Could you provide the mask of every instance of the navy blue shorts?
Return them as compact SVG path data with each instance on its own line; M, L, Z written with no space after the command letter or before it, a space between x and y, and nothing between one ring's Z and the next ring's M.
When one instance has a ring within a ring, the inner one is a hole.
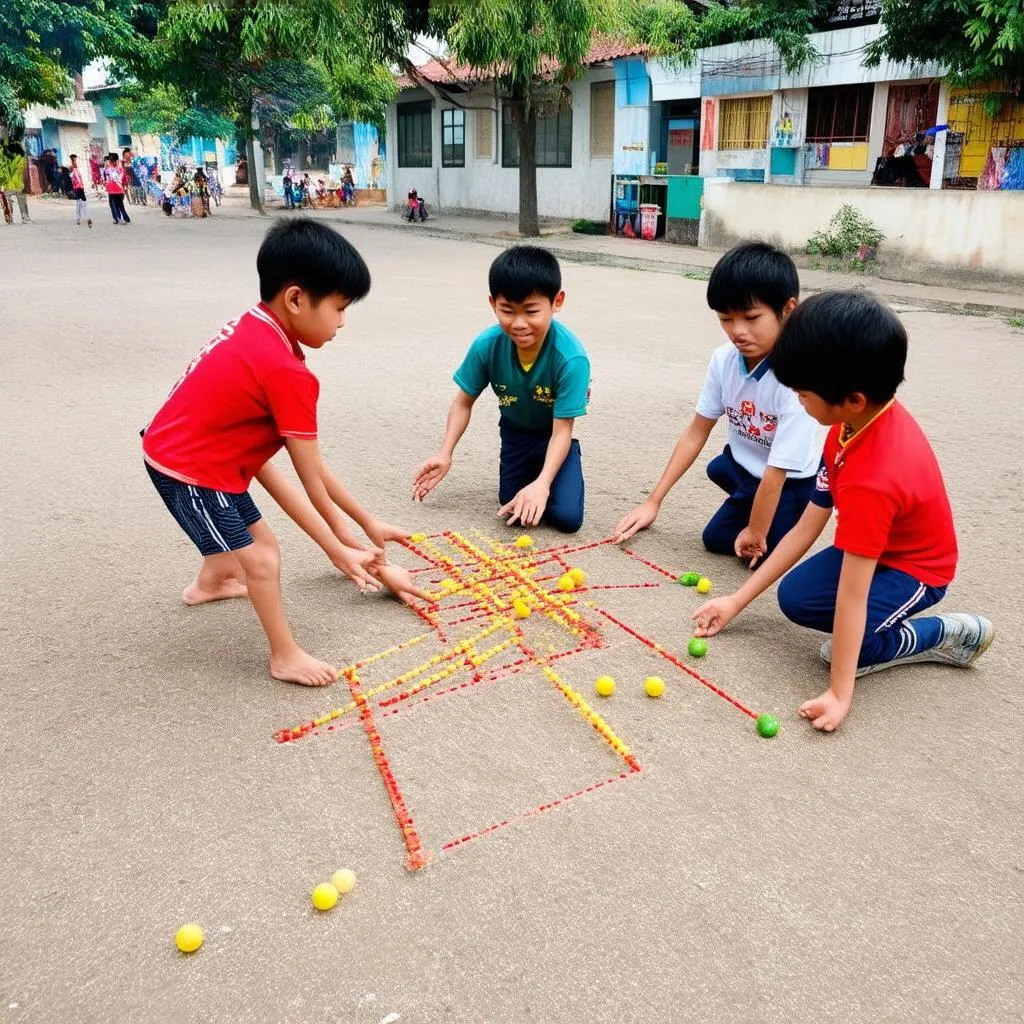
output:
M149 476L172 516L204 557L240 549L254 543L248 527L261 519L261 513L247 492L235 494L187 484L161 473L145 462Z

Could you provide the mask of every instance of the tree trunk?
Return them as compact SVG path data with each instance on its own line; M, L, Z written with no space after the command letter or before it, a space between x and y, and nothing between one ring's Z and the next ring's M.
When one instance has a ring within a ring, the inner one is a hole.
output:
M513 120L517 134L519 150L519 233L525 237L539 237L540 233L539 225L537 192L536 137L537 115L533 103L520 105L514 115Z
M257 134L261 129L255 106L253 104L249 128L246 134L246 156L248 168L248 181L251 207L262 215L266 213L263 200L264 182L266 176L262 148L256 141Z

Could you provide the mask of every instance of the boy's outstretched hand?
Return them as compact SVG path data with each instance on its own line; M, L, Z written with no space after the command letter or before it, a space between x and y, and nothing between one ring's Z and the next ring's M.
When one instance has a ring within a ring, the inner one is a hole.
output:
M411 606L415 598L429 603L431 599L429 594L419 588L414 584L408 571L400 566L392 564L385 564L374 567L372 571L375 577L400 600Z
M645 501L621 519L614 531L614 543L620 543L629 539L638 532L651 526L655 522L660 508L651 501Z
M691 619L697 624L693 634L700 637L708 637L716 635L738 614L741 609L734 596L725 596L708 601L694 612Z
M379 588L376 581L367 569L383 554L377 549L358 549L344 545L340 545L340 551L332 558L332 562L338 569L352 580L361 591L376 592Z
M441 454L435 454L424 462L414 479L412 493L413 500L422 502L427 495L437 486L450 470L452 462L451 458Z
M550 487L538 480L521 489L512 500L501 507L496 514L500 517L508 516L506 525L512 526L517 520L524 526L533 526L539 524L546 508L550 492Z
M382 550L387 542L397 542L408 540L411 536L410 532L400 527L378 520L374 520L366 526L365 532L373 544Z

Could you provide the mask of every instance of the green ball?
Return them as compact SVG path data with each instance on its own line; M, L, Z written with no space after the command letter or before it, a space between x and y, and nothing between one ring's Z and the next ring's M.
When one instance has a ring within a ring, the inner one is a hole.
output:
M682 585L688 587L695 587L699 581L700 575L695 572L688 572L681 575L677 581Z
M765 713L760 715L757 719L756 727L760 736L766 738L772 738L778 733L780 725L777 719L769 714Z
M693 637L688 641L688 651L691 656L699 658L703 657L707 654L708 648L708 644L703 638Z

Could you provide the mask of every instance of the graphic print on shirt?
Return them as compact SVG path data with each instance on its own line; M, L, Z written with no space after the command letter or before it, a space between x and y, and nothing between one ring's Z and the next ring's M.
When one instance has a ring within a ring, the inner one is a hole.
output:
M731 426L748 440L765 448L770 448L773 436L777 428L778 417L772 414L758 411L754 402L749 400L742 400L738 409L732 406L726 406L726 415Z
M187 366L168 394L168 399L175 393L185 380L196 368L205 356L220 343L227 340L234 334L241 317L239 317L226 323L214 338L209 341L203 348L199 350Z
M554 402L554 396L551 388L538 385L535 389L532 397L536 401L553 408Z
M828 493L830 490L830 483L828 471L826 466L822 465L819 470L816 477L815 488L816 492L821 493Z
M495 383L493 386L497 394L499 408L506 408L515 404L518 400L518 396L508 394L506 385Z

